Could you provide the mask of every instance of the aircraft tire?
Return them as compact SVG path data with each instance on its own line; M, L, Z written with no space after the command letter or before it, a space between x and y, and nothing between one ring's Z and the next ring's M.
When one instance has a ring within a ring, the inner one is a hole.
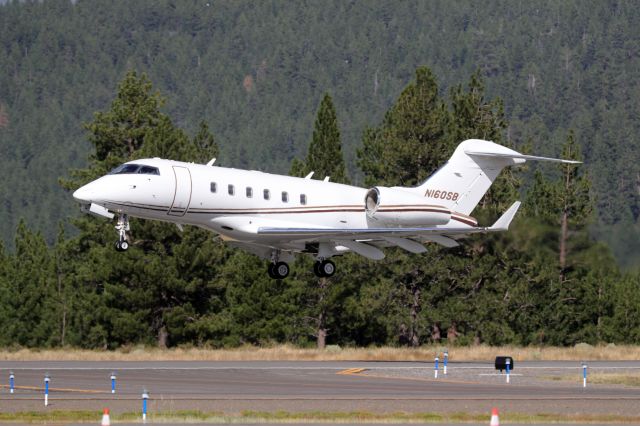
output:
M329 260L322 261L319 268L322 273L324 277L330 277L334 275L336 271L336 268L335 263Z
M278 279L282 279L286 278L289 274L290 270L288 264L284 262L279 262L274 265L273 270L274 274Z
M115 246L116 251L121 252L119 251L123 251L122 250L121 246L120 241L116 241Z
M128 243L126 240L124 241L119 242L120 247L121 251L126 251L128 248Z
M270 278L275 279L277 279L278 278L275 273L274 268L275 268L275 264L273 263L269 263L267 271Z
M316 261L313 266L313 271L316 277L320 278L324 277L323 270L322 272L321 266L321 262Z

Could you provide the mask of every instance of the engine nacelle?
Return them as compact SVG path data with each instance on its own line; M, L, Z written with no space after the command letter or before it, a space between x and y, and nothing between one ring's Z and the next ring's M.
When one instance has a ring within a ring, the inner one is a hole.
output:
M368 221L379 226L391 226L395 227L404 226L426 226L443 225L449 222L451 215L451 211L442 206L430 204L427 199L409 192L392 188L382 187L374 187L368 191L365 197L365 208Z

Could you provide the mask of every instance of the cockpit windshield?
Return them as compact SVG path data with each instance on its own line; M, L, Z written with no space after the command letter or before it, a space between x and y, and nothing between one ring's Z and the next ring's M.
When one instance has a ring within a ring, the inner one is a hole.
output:
M150 166L145 165L133 164L124 164L119 166L112 170L109 174L139 174L156 175L160 175L158 168Z

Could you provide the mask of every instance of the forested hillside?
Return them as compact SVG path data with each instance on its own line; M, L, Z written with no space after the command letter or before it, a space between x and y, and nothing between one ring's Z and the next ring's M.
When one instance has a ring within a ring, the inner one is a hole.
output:
M146 73L168 100L163 110L192 135L201 121L207 122L218 139L221 164L280 172L287 172L293 158L303 156L310 139L315 110L325 91L332 96L342 133L347 166L354 181L363 183L363 175L357 170L355 151L361 146L364 128L376 125L420 65L428 65L437 77L442 95L446 97L450 88L465 81L478 69L485 81L488 96L502 98L508 126L504 131L505 140L518 146L529 142L537 154L557 155L569 128L574 130L592 180L597 212L592 230L611 245L622 264L630 267L640 255L638 216L640 212L640 151L638 144L640 78L640 13L634 1L486 1L481 4L471 1L370 1L356 2L334 1L295 3L275 1L90 1L49 0L42 2L9 2L0 7L0 180L0 234L10 247L20 217L53 242L59 220L78 212L69 195L61 190L57 181L69 168L84 166L90 147L82 123L92 120L92 112L107 107L115 86L130 68Z
M0 347L80 347L109 349L131 345L224 347L289 343L303 346L332 344L365 346L369 345L478 344L569 345L580 343L640 343L640 274L621 274L605 245L594 242L587 231L594 205L589 176L583 168L562 163L549 178L537 170L525 197L523 206L509 232L473 237L453 249L430 243L427 254L417 255L398 249L387 249L385 260L374 262L353 254L337 257L338 272L330 278L315 278L310 257L298 257L287 280L273 280L265 274L267 262L228 245L201 228L187 226L182 233L172 224L141 220L131 220L130 249L124 254L113 249L114 231L110 221L85 215L72 221L77 232L71 238L59 227L55 244L47 245L41 235L20 222L15 237L15 252L0 249ZM421 66L378 124L367 129L356 157L365 181L414 183L422 179L426 169L437 167L461 138L484 137L505 143L506 122L500 100L486 97L482 78L477 73L451 91L450 100L442 97L433 71ZM97 112L86 126L92 149L85 168L71 170L62 183L66 189L76 188L117 164L134 158L166 155L180 160L201 162L218 154L216 139L204 122L191 138L160 107L165 99L154 90L148 76L130 70L122 80L108 108ZM319 180L329 173L342 181L350 180L342 159L342 138L332 97L326 94L319 104L307 153L293 163L291 172L300 175L314 169ZM490 223L521 191L525 169L513 168L499 177L474 212L482 222ZM583 159L573 131L568 131L559 147L563 158Z

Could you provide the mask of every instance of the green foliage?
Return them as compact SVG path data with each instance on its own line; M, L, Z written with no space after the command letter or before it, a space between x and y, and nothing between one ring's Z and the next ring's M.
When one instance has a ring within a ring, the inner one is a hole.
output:
M389 247L384 261L372 262L350 253L337 259L338 273L330 279L317 279L312 275L310 258L298 258L288 280L271 280L265 273L264 261L228 246L204 230L189 227L180 233L171 225L150 221L132 220L132 245L126 254L113 251L114 234L111 223L88 216L73 220L78 232L69 238L60 224L55 242L48 247L41 233L30 230L22 220L15 229L15 251L0 251L0 345L36 347L71 346L108 349L137 343L162 346L194 345L215 347L288 343L309 346L324 335L331 344L347 345L496 344L640 343L638 274L620 273L607 247L592 240L587 227L592 216L591 180L580 168L562 165L552 174L536 170L522 213L517 217L510 232L466 239L458 248L448 249L430 243L428 255L420 256ZM447 158L459 138L486 137L502 142L507 125L500 100L487 97L479 73L473 74L468 85L451 88L449 101L440 97L433 71L423 66L377 127L365 131L359 158L366 180L385 184L418 183ZM95 153L90 155L89 167L74 171L64 185L72 189L123 161L157 155L201 163L219 155L216 140L203 121L192 138L159 109L163 101L144 74L129 72L120 84L110 108L97 114L86 126ZM292 173L302 175L311 170L346 181L337 114L328 95L321 102L307 158L292 165ZM485 221L514 200L524 178L515 172L495 184L474 213ZM580 159L576 136L569 132L563 151L565 157Z
M0 180L0 235L8 248L13 249L13 234L21 216L53 244L60 220L77 213L75 204L55 181L70 168L86 169L89 150L83 129L76 123L92 120L92 111L108 109L114 86L133 68L145 73L168 98L163 108L179 128L192 135L203 120L215 129L224 164L280 172L289 170L292 158L301 157L312 134L315 111L325 92L332 93L342 136L347 172L352 180L360 182L364 176L355 169L362 132L379 122L420 65L427 63L439 78L440 90L454 103L455 89L474 72L482 77L487 97L503 99L506 130L485 120L480 133L512 145L531 140L533 152L556 156L568 129L575 129L592 181L597 235L612 246L619 261L632 266L639 250L621 229L632 229L637 237L640 200L637 184L640 160L637 150L640 56L628 53L637 50L639 9L613 0L528 3L483 2L482 7L469 0L452 3L408 1L397 4L384 1L349 3L337 1L301 5L237 2L208 6L201 2L117 1L98 6L88 1L9 2L0 6ZM431 169L425 164L424 172L415 179L423 179ZM409 176L395 176L398 184ZM119 139L125 152L127 138Z
M306 335L315 337L318 348L323 349L326 343L327 335L332 340L345 332L343 323L340 318L345 308L344 304L354 285L352 281L342 278L342 274L329 278L317 278L311 273L312 263L305 258L298 262L297 267L308 272L296 275L296 283L301 292L301 303L300 309L304 318L303 323L306 330ZM346 173L336 113L331 97L326 93L320 105L314 127L313 135L305 161L294 159L289 174L302 177L313 171L316 179L323 179L329 175L335 182L348 184L349 180Z
M449 117L449 113L443 100L439 97L437 82L431 70L425 66L416 70L416 81L405 88L397 101L387 113L381 127L365 129L362 149L358 151L359 165L366 177L365 182L370 185L374 184L411 186L422 182L453 153L453 141L444 137Z
M316 117L312 139L308 151L307 156L304 162L296 159L292 164L290 174L296 176L302 177L313 171L316 179L323 179L327 176L330 176L334 182L343 183L349 183L346 173L345 163L342 152L342 146L335 108L331 97L326 93L322 100Z

